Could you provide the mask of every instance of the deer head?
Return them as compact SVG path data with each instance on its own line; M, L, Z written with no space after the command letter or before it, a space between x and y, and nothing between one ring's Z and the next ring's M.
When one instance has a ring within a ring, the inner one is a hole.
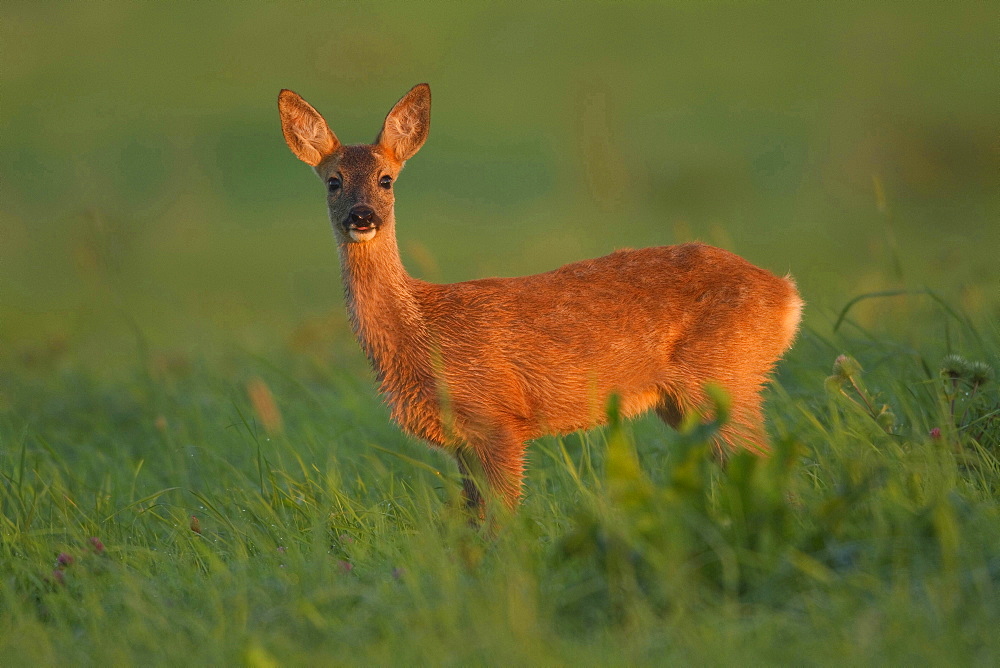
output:
M374 144L342 145L320 114L297 94L289 90L281 90L278 102L284 136L291 151L302 161L312 166L327 188L327 200L330 218L339 244L367 243L392 230L395 224L393 184L406 161L416 153L428 137L430 118L430 87L426 84L418 84L399 100L388 114Z

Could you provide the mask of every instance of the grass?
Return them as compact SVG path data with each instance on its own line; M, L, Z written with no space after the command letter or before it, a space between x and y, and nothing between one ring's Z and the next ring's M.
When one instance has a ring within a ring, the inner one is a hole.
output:
M804 333L769 397L776 454L767 460L738 456L724 472L706 455L712 424L671 433L650 419L533 445L525 506L492 537L469 527L456 504L458 485L453 465L396 432L362 376L327 370L295 351L230 360L244 382L207 363L139 364L127 377L109 383L66 362L44 371L27 367L3 377L4 410L0 419L0 503L3 543L0 559L0 654L7 665L71 663L244 663L255 665L330 663L730 663L735 662L992 664L1000 654L995 628L1000 621L1000 502L1000 396L994 383L967 360L997 363L998 331L963 325L950 351L933 344L904 354L892 339ZM862 359L837 359L840 349Z

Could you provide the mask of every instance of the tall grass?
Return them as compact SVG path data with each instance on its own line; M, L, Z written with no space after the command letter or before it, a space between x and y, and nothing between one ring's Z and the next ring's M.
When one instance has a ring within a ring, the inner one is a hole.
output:
M799 663L870 662L993 663L1000 651L994 630L1000 622L1000 393L985 367L996 364L997 332L965 330L967 360L933 344L900 358L895 341L805 333L769 398L775 451L768 460L738 454L721 470L707 452L716 424L689 423L678 435L646 420L561 439L543 439L533 447L525 507L493 532L470 527L458 501L457 474L446 460L397 434L362 377L319 372L294 351L237 360L247 381L232 384L220 369L194 362L168 370L139 367L128 381L101 381L69 365L44 373L25 368L2 379L7 405L0 419L0 517L3 539L0 561L0 655L9 666L61 662L302 664L319 662L586 663L782 661ZM832 345L858 355L862 362L818 352Z

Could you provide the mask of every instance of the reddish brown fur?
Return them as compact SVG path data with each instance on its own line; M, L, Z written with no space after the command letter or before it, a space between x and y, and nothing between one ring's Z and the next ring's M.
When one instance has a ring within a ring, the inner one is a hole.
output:
M768 450L759 393L777 359L792 343L803 306L791 278L779 278L726 251L697 243L617 252L533 276L483 279L439 286L409 277L401 262L396 239L392 191L379 186L381 176L394 177L425 141L429 126L430 90L424 83L411 90L391 111L374 145L342 146L316 111L293 92L282 91L279 102L284 132L292 152L314 167L323 181L338 175L342 186L329 196L330 217L336 233L347 302L353 328L373 366L392 416L407 431L457 456L469 504L482 503L470 471L481 466L490 488L513 508L520 497L526 441L547 433L563 433L602 424L607 397L617 392L626 417L652 410L675 428L686 413L705 408L704 386L714 382L727 390L732 400L732 419L723 429L719 450L743 446L761 454ZM382 222L372 238L356 241L346 223L357 206L371 206Z

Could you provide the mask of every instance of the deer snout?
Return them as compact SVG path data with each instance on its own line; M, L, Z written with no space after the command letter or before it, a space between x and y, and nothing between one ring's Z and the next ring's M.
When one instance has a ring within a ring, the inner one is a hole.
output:
M370 206L361 204L362 205L356 205L348 212L347 217L344 223L346 230L353 241L365 241L374 237L381 223L381 219L374 210Z
M377 219L375 212L372 208L366 205L357 205L351 209L348 215L348 223L353 226L363 227L374 223Z

